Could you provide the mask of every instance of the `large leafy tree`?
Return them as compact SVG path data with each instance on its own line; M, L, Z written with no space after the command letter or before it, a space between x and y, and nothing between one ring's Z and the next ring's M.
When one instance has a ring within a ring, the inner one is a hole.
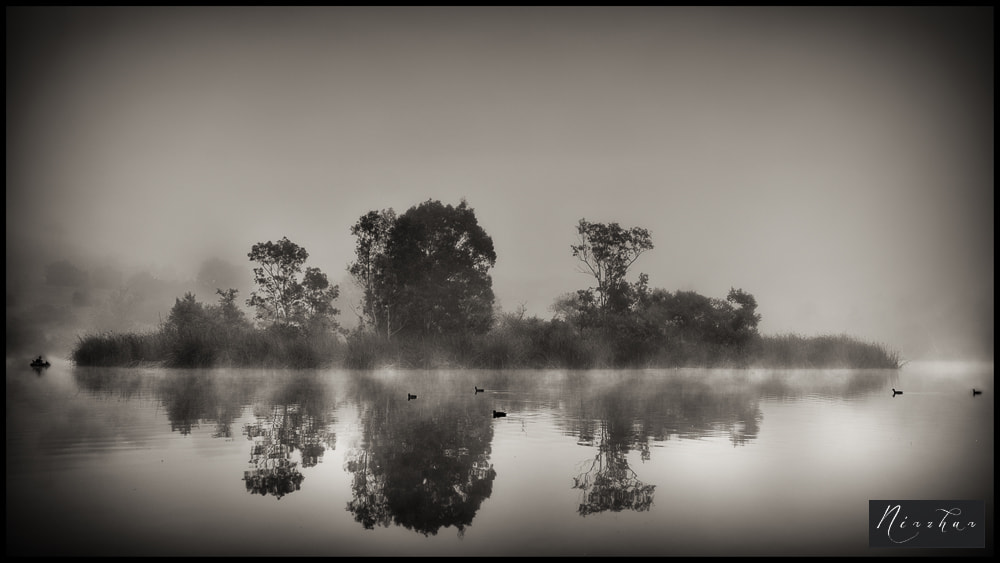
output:
M305 275L301 277L304 265L309 255L306 249L284 237L276 243L271 241L254 244L248 257L259 265L253 269L257 290L251 292L247 305L256 308L256 316L258 320L269 324L283 326L336 328L335 316L340 312L331 305L339 295L339 287L330 285L327 276L316 268L306 268Z
M400 312L412 331L422 333L443 333L460 331L485 332L492 325L494 296L489 269L494 266L496 259L493 242L479 224L473 211L464 200L457 207L430 200L409 210L399 218L390 238L389 260L395 282L400 290Z
M578 258L583 264L582 271L590 274L596 279L596 306L603 312L622 312L631 306L633 289L626 280L627 271L642 253L653 248L650 232L646 228L636 227L628 229L621 227L617 222L605 223L593 223L581 218L577 226L579 244L571 245L573 256Z
M365 309L367 318L379 333L388 336L400 331L416 334L438 334L465 331L480 333L489 329L493 319L494 295L489 271L495 264L496 256L492 240L478 222L473 209L463 200L457 207L429 199L396 218L392 211L371 212L362 217L352 230L358 241L355 261L348 268L365 291Z

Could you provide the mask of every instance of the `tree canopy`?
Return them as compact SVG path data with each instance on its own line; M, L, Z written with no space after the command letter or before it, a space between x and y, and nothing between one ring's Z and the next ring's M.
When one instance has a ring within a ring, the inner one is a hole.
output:
M605 223L593 223L581 218L577 227L579 244L571 245L572 252L584 265L584 271L592 274L597 283L596 305L600 311L622 312L630 306L629 287L625 279L630 267L642 253L653 248L650 232L643 227L623 228L617 222Z
M493 318L494 295L489 271L497 261L492 239L479 224L473 209L464 200L457 206L447 205L435 200L429 200L396 217L392 210L372 211L361 217L351 230L357 239L356 260L347 268L365 292L363 309L369 325L388 338L400 331L413 334L440 334L464 331L482 333L490 328Z
M246 304L256 308L257 320L273 325L315 329L336 328L335 316L340 312L331 304L339 295L339 286L331 286L325 273L317 268L306 268L304 276L300 277L303 272L303 266L309 255L306 249L284 237L276 243L271 241L254 244L248 257L259 265L253 269L257 290L252 292Z

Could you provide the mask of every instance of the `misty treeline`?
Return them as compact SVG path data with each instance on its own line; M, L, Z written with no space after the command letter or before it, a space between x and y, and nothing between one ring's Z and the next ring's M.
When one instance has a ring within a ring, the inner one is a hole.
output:
M19 268L8 268L6 323L6 341L8 357L24 354L66 357L81 333L142 333L157 328L175 299L190 291L202 296L214 295L216 288L238 288L243 296L248 292L250 281L245 269L220 258L210 258L201 263L192 280L178 280L167 274L146 269L128 272L112 260L75 259L83 263L62 258L32 266L24 260Z
M216 287L217 303L201 303L191 291L178 298L159 328L145 332L106 332L80 337L71 355L76 365L115 365L155 362L174 367L242 366L375 368L390 365L404 367L547 368L726 366L899 368L899 356L878 345L844 337L761 336L757 330L761 318L754 295L734 286L723 299L651 287L646 273L629 278L634 264L654 247L649 229L579 220L576 241L568 248L593 284L555 299L550 320L525 315L524 309L505 313L496 306L490 271L498 259L492 241L465 200L455 207L430 199L397 216L392 208L367 212L349 230L355 241L355 256L346 268L361 291L360 303L350 304L360 321L351 331L339 325L336 304L341 292L320 269L307 266L308 250L285 238L253 244L247 258L254 264L253 288L244 302L253 312L252 320L239 305L237 288Z

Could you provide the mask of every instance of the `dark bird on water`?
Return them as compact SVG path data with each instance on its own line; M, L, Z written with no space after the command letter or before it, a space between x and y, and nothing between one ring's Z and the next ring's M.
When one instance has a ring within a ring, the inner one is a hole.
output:
M893 388L892 387L893 395L894 396L898 394L903 394L903 391L898 391Z
M417 396L413 394L409 394L408 392L408 401L417 398Z
M480 388L474 386L475 392L475 393L479 393L484 392L484 389Z
M506 417L507 413L505 412L493 410L493 416L494 418L501 417Z
M972 392L973 392L973 396L978 395L982 393L983 392L975 389L973 389Z

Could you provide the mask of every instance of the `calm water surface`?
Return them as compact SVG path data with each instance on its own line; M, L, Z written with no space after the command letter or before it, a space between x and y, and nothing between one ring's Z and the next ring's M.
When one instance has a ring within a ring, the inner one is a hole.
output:
M969 499L986 501L987 549L946 551L947 555L993 554L993 364L910 364L900 371L784 370L483 371L195 370L77 368L60 362L41 372L8 361L6 380L7 555L140 556L242 556L799 555L943 555L939 549L868 549L868 499Z

